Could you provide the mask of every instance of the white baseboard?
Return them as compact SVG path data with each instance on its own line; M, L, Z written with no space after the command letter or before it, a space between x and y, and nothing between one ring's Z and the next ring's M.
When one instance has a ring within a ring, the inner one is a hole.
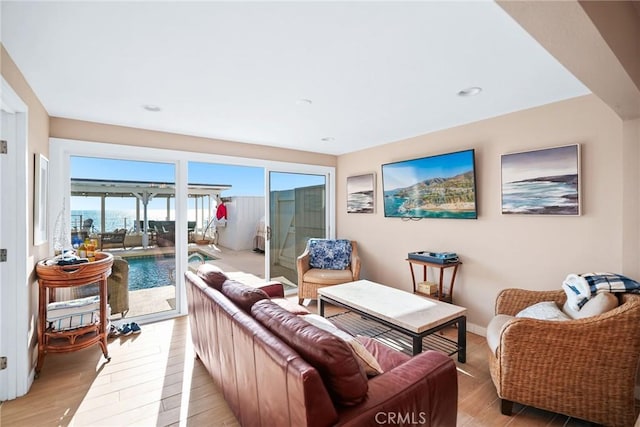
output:
M486 337L486 327L482 327L478 325L471 323L467 323L467 331L481 336Z

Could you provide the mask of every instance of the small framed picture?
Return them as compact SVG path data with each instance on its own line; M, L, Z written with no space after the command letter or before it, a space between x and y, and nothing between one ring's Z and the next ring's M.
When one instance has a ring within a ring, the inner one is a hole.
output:
M47 212L48 206L48 159L44 156L40 154L35 154L34 197L34 218L34 245L38 245L47 242L48 224Z
M367 174L347 177L347 213L375 213L375 194L376 180L375 173L369 173Z

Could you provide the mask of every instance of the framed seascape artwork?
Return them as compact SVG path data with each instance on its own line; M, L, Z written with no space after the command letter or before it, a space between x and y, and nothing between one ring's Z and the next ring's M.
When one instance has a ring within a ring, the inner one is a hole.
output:
M38 245L47 241L48 223L47 215L48 203L48 159L44 156L40 154L35 154L35 161L34 190L34 245Z
M375 189L376 181L374 172L369 174L347 177L347 213L375 213Z
M551 215L580 215L580 148L578 144L502 155L501 164L502 196L502 214Z

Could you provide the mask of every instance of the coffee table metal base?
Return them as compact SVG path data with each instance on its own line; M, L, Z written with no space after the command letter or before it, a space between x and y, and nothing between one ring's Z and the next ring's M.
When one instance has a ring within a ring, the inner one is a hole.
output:
M325 305L326 303L345 308L351 312L355 313L363 318L368 319L376 323L383 325L387 328L401 333L410 337L412 341L412 355L417 355L423 351L423 338L433 334L450 326L457 325L457 343L443 337L433 337L450 342L455 346L446 346L445 352L449 355L457 354L458 361L462 363L466 363L466 316L461 316L448 321L420 333L416 333L364 312L336 301L324 295L319 295L319 314L324 317ZM437 346L436 350L443 350L442 346ZM382 331L376 335L382 336L385 333Z

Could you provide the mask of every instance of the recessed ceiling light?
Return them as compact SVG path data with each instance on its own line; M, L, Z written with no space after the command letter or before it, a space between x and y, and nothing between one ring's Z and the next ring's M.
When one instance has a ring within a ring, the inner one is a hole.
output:
M314 102L312 100L304 98L302 98L298 100L295 102L299 105L310 105Z
M482 90L482 88L478 87L470 87L457 92L458 96L465 97L478 95Z
M333 137L325 137L321 139L321 141L326 142L331 142L335 141L335 138Z
M157 112L161 111L161 108L159 106L150 104L146 104L142 107L146 110L152 112Z

